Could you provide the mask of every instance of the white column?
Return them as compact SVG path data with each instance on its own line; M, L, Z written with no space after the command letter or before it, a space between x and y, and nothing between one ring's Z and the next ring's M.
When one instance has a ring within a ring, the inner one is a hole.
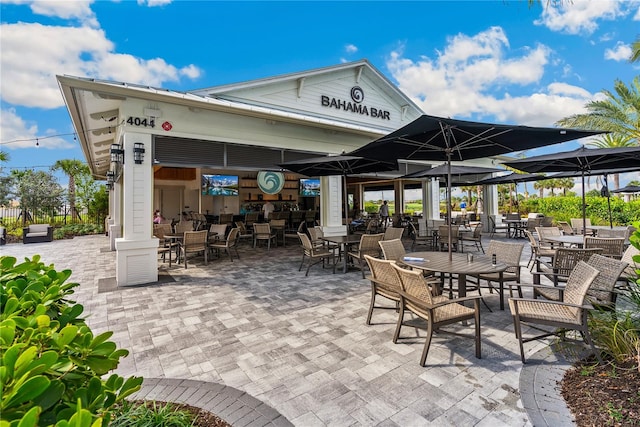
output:
M157 255L158 239L152 236L153 169L152 164L152 144L150 135L128 132L123 136L124 162L121 182L122 188L122 225L123 233L122 237L116 239L116 278L118 286L124 286L155 282L158 280ZM143 143L146 151L142 164L135 164L133 150L135 142Z
M490 231L490 224L488 218L490 216L498 214L498 198L497 185L483 185L483 192L484 212L482 218L487 218L486 225L484 220L483 225L484 231Z
M343 176L327 176L320 179L321 188L320 193L320 205L321 223L323 227L323 231L325 235L347 235L347 226L343 224L343 211L344 207L343 184Z

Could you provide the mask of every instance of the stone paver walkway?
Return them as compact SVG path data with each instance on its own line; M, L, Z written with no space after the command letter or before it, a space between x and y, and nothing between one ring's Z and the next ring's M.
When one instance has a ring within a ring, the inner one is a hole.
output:
M125 288L115 287L115 253L108 250L109 238L99 235L32 245L14 244L0 247L0 254L21 257L41 254L45 262L74 271L71 280L81 283L74 297L85 306L87 321L95 332L114 331L113 340L131 353L116 370L122 376L144 376L145 382L137 397L182 401L209 409L235 425L358 426L382 425L389 426L485 426L574 425L555 384L569 362L556 362L546 342L529 343L525 347L529 364L522 366L509 312L498 310L498 295L482 292L494 313L482 308L482 360L474 357L473 339L446 334L435 335L425 368L418 363L424 340L424 333L404 328L399 344L391 343L396 317L393 310L375 310L371 327L364 324L370 297L369 283L356 272L334 274L315 265L307 278L298 268L301 257L297 243L271 249L240 246L241 260L215 259L207 265L197 259L187 268L160 263L159 283ZM449 330L461 333L472 332L472 328L454 324ZM523 266L530 256L525 249Z

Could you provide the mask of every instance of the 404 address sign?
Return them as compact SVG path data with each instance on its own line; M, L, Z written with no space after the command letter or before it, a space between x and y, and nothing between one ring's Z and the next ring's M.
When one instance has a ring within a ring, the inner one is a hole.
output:
M151 127L151 128L155 127L155 119L151 118L152 119L137 117L129 116L126 122L129 125L141 127Z

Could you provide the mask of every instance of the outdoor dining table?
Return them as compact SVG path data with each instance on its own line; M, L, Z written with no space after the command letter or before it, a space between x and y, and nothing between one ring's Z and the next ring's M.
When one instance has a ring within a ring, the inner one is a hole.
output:
M561 235L557 236L544 236L543 241L553 244L559 244L565 246L576 246L582 248L584 244L584 237L581 235Z
M414 268L441 274L443 276L447 274L457 274L458 278L458 293L461 298L466 296L466 275L474 276L479 274L500 273L500 277L508 267L507 264L499 261L494 265L490 256L473 254L470 261L469 254L455 253L450 254L452 257L450 261L448 252L410 252L400 262ZM504 311L504 297L503 292L499 292L500 296L500 309Z
M347 234L349 235L335 236L324 236L319 239L331 243L333 243L339 246L339 250L342 255L343 269L343 273L346 273L348 270L348 252L351 245L358 244L361 239L361 235L357 234Z

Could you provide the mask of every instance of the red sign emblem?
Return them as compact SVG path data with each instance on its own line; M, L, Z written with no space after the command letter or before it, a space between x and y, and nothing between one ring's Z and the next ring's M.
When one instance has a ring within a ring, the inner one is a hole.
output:
M172 128L172 126L170 122L166 121L162 124L162 128L166 131L170 131Z

